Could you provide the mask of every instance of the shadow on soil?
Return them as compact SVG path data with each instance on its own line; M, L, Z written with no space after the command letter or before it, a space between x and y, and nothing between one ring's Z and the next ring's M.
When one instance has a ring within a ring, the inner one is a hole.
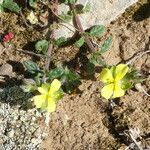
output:
M117 122L116 121L117 116L113 115L113 111L114 107L117 107L122 105L122 102L121 104L119 99L115 99L115 100L109 102L106 109L105 110L106 114L107 114L106 118L104 118L103 122L105 126L109 129L109 133L120 143L124 143L125 145L129 145L130 143L129 139L123 134L123 132L128 130L128 126L124 125L126 126L119 128L116 129Z
M148 2L147 3L142 5L134 14L133 16L133 20L138 21L136 22L144 20L150 17L150 0L148 0Z
M0 102L10 104L10 106L14 106L16 105L20 108L24 110L26 110L32 108L31 100L30 99L33 95L30 93L26 93L20 86L22 82L22 79L20 79L16 76L12 77L7 75L2 77L6 78L5 79L5 82L0 82ZM17 75L20 75L25 72L22 63L14 61L8 61L7 63L11 64L13 67L13 72L17 73Z

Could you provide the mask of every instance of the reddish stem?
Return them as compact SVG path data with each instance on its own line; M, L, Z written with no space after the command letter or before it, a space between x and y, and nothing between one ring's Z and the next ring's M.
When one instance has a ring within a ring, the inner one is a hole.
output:
M77 28L82 36L83 36L85 41L89 48L90 52L96 51L95 50L95 48L88 36L86 35L83 28L78 14L75 13L75 5L74 4L70 4L70 9L73 11L74 15L75 23L77 27Z

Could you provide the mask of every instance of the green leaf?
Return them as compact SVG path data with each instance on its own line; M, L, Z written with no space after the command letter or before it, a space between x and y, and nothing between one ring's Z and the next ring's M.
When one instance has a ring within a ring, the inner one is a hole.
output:
M113 39L112 36L109 36L103 44L101 48L100 53L104 53L109 50L109 49L111 45L113 40L111 39Z
M77 14L81 14L89 12L91 10L91 6L88 2L85 6L81 4L76 5L75 11Z
M17 3L13 2L13 0L4 0L4 1L2 6L7 9L8 9L13 12L19 13L21 9L18 5Z
M0 12L3 12L3 0L0 0Z
M78 1L76 0L68 0L68 3L70 4L74 4Z
M62 89L58 90L60 91L55 92L55 93L54 97L56 102L58 102L64 95L64 93Z
M95 66L92 62L88 62L86 65L86 70L89 75L93 74L95 71Z
M105 26L101 25L96 25L92 27L89 33L90 36L99 37L101 37L104 33L106 30Z
M76 0L64 0L64 3L69 4L74 4L78 1Z
M54 44L58 46L59 47L60 47L66 44L67 43L67 39L64 37L60 37L60 38L54 41Z
M79 75L74 72L70 71L66 66L65 71L60 80L61 80L62 84L63 82L64 91L68 93L71 93L75 87L79 86L81 83Z
M57 79L59 79L61 82L63 86L63 90L68 93L71 93L74 88L81 84L80 78L78 74L68 69L67 67L65 68L61 66L59 66L49 72L48 76L50 80Z
M37 74L39 72L39 68L37 64L34 62L30 60L26 60L28 61L24 61L23 63L28 72L32 74Z
M94 52L91 57L90 60L90 62L94 64L95 65L96 65L99 64L97 65L107 66L100 53L98 52Z
M29 5L34 8L38 5L37 4L38 0L29 0Z
M36 76L34 78L35 81L37 86L41 86L42 82L43 84L43 79L44 73L38 72Z
M91 7L90 3L88 3L84 6L83 11L83 13L90 12L91 8Z
M56 67L55 69L51 70L49 74L48 75L49 79L52 80L57 78L61 78L61 77L65 71L64 69L60 67Z
M131 89L133 86L133 84L127 80L124 80L123 82L122 80L121 87L124 91L125 90Z
M63 11L61 15L59 15L59 18L62 18L60 19L66 22L68 22L72 20L73 16L70 14L65 14Z
M77 41L75 42L75 46L79 48L85 43L83 42L85 42L83 37L82 37Z
M38 53L39 53L43 52L41 53L46 54L48 49L49 43L47 40L42 40L38 41L35 45L35 48Z

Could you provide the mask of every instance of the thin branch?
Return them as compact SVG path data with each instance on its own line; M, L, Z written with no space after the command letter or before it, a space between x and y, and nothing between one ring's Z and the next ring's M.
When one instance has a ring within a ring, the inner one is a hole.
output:
M87 35L86 36L83 28L78 14L76 14L75 9L75 5L74 4L70 4L70 9L73 11L76 25L78 30L79 30L79 32L84 38L84 39L90 50L90 52L96 51L95 50L95 48L91 41Z
M50 63L51 59L51 55L53 47L53 44L50 43L47 53L45 65L45 69L46 71L49 70Z
M75 31L70 28L66 25L62 23L58 23L61 25L65 27L71 31L73 33L75 33ZM69 25L70 25L70 24L69 23Z
M149 95L143 87L142 87L141 83L137 83L136 85L135 83L135 88L140 92L144 92L144 94L145 94L149 97L150 97L150 93Z
M57 14L56 13L52 8L51 10L55 16L61 20L66 23L72 27L77 31L80 31L78 29L73 26L73 25L69 23L65 20L62 18ZM74 31L67 26L61 23L59 23L59 24L64 26L70 30L74 33Z
M50 66L51 56L52 51L54 47L52 43L50 43L49 46L47 53L45 65L45 71L48 71ZM58 14L58 7L57 9L58 4L58 0L54 0L53 5L55 5L55 9L53 10L55 14ZM50 39L52 40L54 37L54 29L53 29L50 34L51 34L49 38ZM53 23L57 22L56 21L56 19L54 15L52 15ZM44 79L45 81L45 76Z
M37 57L44 58L45 56L41 54L37 54L33 52L21 49L15 48L14 47L15 50L21 52L25 54L32 55Z
M22 18L25 25L30 28L33 29L33 27L27 23L26 19L23 14L21 10L20 13L20 14Z
M129 133L129 134L131 138L131 139L134 143L138 149L139 150L143 150L143 149L138 143L131 133Z
M128 65L129 65L134 62L138 59L140 58L144 55L148 53L150 53L150 50L145 50L147 51L140 51L135 54L129 59L124 62Z
M37 54L33 52L30 51L17 48L13 47L15 46L10 45L9 44L7 48L4 44L3 47L4 45L4 49L2 49L2 53L7 50L9 50L13 49L17 51L21 52L25 54L32 55L37 57L44 58L45 56L41 54Z

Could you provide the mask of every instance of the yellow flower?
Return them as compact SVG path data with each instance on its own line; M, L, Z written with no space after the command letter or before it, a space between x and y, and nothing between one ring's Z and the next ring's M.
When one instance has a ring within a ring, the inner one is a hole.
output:
M38 19L32 10L27 17L26 19L29 20L30 23L33 24L37 24L38 23Z
M61 82L59 80L55 79L54 79L51 84L46 83L41 86L42 87L38 87L38 91L42 94L41 95L37 95L32 98L34 102L34 103L36 106L36 108L42 108L40 109L45 110L49 112L54 112L56 108L56 104L58 100L62 98L63 94L63 93L60 88L61 86Z
M110 69L106 68L104 68L100 74L99 79L106 85L102 88L101 93L101 95L105 98L107 99L120 97L124 95L125 94L125 90L122 89L122 80L123 78L127 73L129 69L129 67L127 65L123 64L119 64L119 65L111 67Z

